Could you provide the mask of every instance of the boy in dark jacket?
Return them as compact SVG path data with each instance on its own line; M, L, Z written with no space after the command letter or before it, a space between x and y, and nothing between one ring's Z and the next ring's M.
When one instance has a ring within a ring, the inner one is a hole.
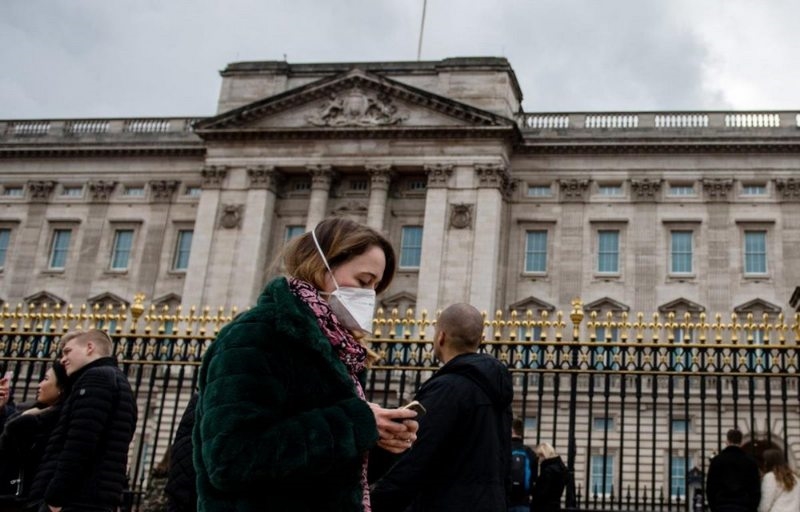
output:
M510 374L504 365L489 355L477 353L482 338L483 320L479 311L468 304L455 304L444 310L437 321L434 337L434 354L444 365L420 389L415 398L427 409L427 414L421 417L417 440L412 449L405 453L386 475L374 485L371 495L373 512L428 511L447 512L451 511L492 512L505 511L507 507L506 495L509 482L511 447L511 404L513 393Z
M712 512L756 512L760 501L761 493L760 475L757 461L741 448L742 440L742 432L737 429L732 429L727 432L727 447L711 460L708 471L706 491L708 498L709 507Z
M128 448L135 429L137 413L134 397L127 378L118 367L112 355L113 345L107 334L98 330L72 332L64 335L60 341L61 361L70 379L72 391L63 405L58 422L48 443L42 465L33 484L32 494L43 495L47 505L53 512L94 511L113 511L120 504L126 477Z

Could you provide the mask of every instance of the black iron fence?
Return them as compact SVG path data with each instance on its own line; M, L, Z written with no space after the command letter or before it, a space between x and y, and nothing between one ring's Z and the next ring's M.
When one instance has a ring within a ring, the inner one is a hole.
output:
M567 463L572 477L564 500L572 510L701 510L708 459L722 449L727 429L737 427L745 433L745 448L757 457L768 447L780 447L793 465L800 457L800 377L799 366L800 314L788 319L780 315L731 314L724 322L721 316L658 314L646 321L641 313L632 319L625 313L585 313L577 300L569 315L525 312L487 318L483 350L509 365L515 387L514 414L524 419L527 444L551 443ZM0 314L0 371L13 371L13 396L18 403L34 399L37 384L56 353L59 335L74 329L103 328L112 334L119 363L130 379L139 406L139 424L131 447L129 475L134 504L147 488L151 471L163 460L195 385L200 359L217 332L236 312L147 308L139 296L132 307L82 308L76 311L54 307L4 308ZM407 402L437 367L430 341L433 322L425 316L378 311L371 345L382 357L369 373L369 399L390 406Z

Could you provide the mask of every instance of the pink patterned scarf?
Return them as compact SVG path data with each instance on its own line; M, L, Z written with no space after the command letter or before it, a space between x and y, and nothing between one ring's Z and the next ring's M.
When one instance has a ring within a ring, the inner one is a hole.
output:
M354 383L356 391L361 399L366 401L365 394L357 375L366 369L367 351L340 322L330 308L328 304L320 295L318 290L310 284L299 279L290 277L288 281L291 292L305 303L315 315L318 325L333 347L339 359L345 366ZM361 480L363 499L362 504L364 512L371 512L367 475L368 465L368 453L364 453Z

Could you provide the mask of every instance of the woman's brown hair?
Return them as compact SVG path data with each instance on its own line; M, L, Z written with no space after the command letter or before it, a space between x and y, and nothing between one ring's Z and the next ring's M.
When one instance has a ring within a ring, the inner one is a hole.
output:
M763 451L764 468L766 472L773 472L776 480L786 491L791 491L796 483L794 473L788 465L782 451L776 448L771 448Z
M374 246L381 248L385 256L386 266L376 288L376 293L380 293L389 287L396 270L396 260L393 247L385 237L375 230L369 227L345 218L329 218L319 223L315 229L315 234L320 246L332 269L367 251ZM319 290L324 288L327 269L317 249L310 231L289 242L282 254L282 261L286 272L290 275L310 283Z

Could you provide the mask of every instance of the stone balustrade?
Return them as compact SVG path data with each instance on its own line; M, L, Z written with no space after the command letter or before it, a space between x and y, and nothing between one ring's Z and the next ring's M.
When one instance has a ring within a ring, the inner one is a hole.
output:
M71 137L133 134L156 135L183 134L193 132L193 124L201 118L139 118L117 119L64 119L42 120L0 120L0 139L18 139Z

